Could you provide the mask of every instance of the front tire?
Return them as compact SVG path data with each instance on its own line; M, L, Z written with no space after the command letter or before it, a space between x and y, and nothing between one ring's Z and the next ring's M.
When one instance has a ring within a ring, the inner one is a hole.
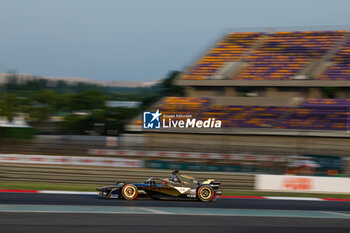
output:
M136 199L136 198L138 194L138 190L136 186L132 184L127 184L123 186L121 192L123 198L127 200L132 200Z
M209 202L212 201L212 200L215 195L214 191L211 187L207 185L202 185L204 186L200 186L197 191L197 198L201 201L205 202Z

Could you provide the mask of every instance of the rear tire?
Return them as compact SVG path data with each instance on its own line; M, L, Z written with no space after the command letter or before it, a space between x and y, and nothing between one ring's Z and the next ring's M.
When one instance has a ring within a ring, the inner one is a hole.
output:
M136 186L132 184L127 184L123 186L121 190L121 194L124 199L128 200L132 200L136 199L136 198L138 194L138 190Z
M215 195L214 191L211 187L207 185L202 185L204 186L200 186L197 191L197 198L201 201L205 202L209 202L212 201L212 200Z

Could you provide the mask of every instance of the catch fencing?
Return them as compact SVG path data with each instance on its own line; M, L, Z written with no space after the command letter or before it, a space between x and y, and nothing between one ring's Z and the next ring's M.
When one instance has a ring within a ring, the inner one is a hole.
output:
M72 156L59 156L37 155L10 154L0 154L0 163L17 163L38 164L42 164L65 165L72 165L89 166L93 166L124 167L143 167L143 161L135 159L114 158L104 157L94 157Z
M133 150L125 150L103 149L89 149L88 152L90 155L109 156L139 157L165 158L188 159L200 159L225 160L240 161L238 160L251 161L278 161L280 162L287 161L291 158L286 156L268 155L264 155L242 154L220 153L212 153L190 152L163 151L155 151Z

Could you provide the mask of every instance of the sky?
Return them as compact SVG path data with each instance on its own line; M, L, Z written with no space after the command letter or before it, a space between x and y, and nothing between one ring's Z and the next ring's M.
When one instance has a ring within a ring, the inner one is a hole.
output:
M0 0L0 73L5 73L11 71L41 76L64 77L62 76L88 78L107 81L149 81L165 77L170 70L181 70L186 66L190 64L215 42L222 35L237 28L248 28L252 31L262 28L270 28L302 26L339 25L350 25L350 0L344 0L226 0L121 0Z

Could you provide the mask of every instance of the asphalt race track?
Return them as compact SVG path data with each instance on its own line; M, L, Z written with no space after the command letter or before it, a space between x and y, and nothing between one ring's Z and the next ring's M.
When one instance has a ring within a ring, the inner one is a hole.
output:
M350 202L342 202L334 201L336 202L324 201L304 201L282 200L247 199L231 199L227 198L219 199L215 202L205 203L197 201L187 200L165 200L137 199L133 201L129 201L113 199L99 199L94 195L66 195L55 194L15 193L0 193L0 204L24 204L69 205L79 205L102 206L131 206L154 207L178 207L201 208L208 208L253 209L264 209L287 210L314 210L337 211L350 211Z
M93 232L187 232L209 232L213 233L218 232L249 232L290 233L311 232L326 233L349 232L349 220L339 219L334 219L326 221L322 219L279 218L234 217L189 216L151 215L120 215L116 216L112 215L76 214L43 214L33 213L31 214L17 213L0 214L1 232L16 232L20 233L25 232L48 232L52 233L59 232L84 232L88 233Z
M0 193L0 232L108 232L223 232L281 232L285 233L306 232L350 232L350 202L316 201L273 200L255 199L219 199L215 202L205 203L196 201L152 200L143 199L133 201L117 200L100 200L94 195L72 195L21 193Z

